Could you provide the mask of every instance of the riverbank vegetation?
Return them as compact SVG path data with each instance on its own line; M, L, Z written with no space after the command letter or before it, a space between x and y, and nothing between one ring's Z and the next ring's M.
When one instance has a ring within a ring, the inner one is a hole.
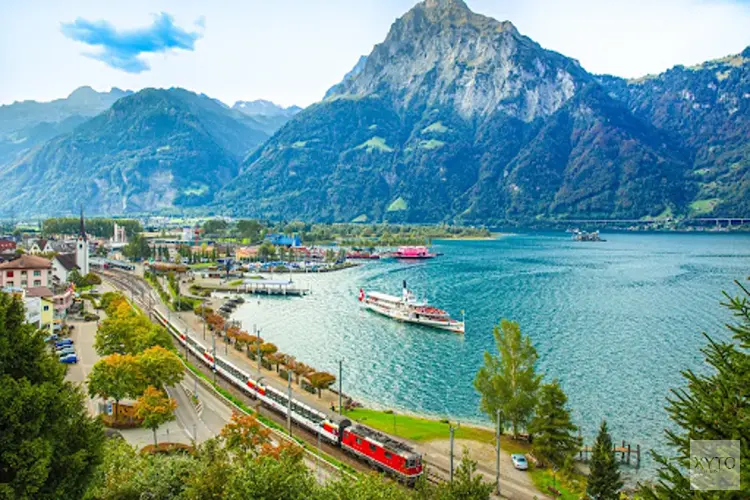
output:
M308 223L299 221L274 223L257 220L240 220L232 223L219 219L205 221L202 227L205 237L247 243L260 243L267 235L276 234L299 235L304 245L316 245L334 243L346 246L368 247L406 245L427 245L434 239L483 238L490 238L492 233L485 227L461 226L442 224L430 225L341 223L335 224Z

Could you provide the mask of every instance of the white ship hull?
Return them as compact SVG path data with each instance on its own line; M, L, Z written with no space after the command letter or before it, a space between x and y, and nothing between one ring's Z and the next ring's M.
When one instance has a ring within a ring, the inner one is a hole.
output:
M365 301L364 304L366 308L372 311L399 321L422 325L443 330L449 331L460 334L464 334L464 323L451 319L445 320L433 319L417 315L416 313L406 308L394 307L384 307L379 304L375 304L369 301Z

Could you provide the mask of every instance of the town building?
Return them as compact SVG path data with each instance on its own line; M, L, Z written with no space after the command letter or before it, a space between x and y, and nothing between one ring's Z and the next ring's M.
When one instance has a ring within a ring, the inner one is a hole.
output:
M69 280L69 274L74 270L78 270L79 274L81 272L77 262L76 253L68 253L66 254L57 254L52 260L52 273L55 283L60 284L66 284Z
M12 240L8 239L0 239L0 252L4 252L9 250L14 251L15 251L16 247L16 242Z
M24 254L14 260L0 264L0 288L11 287L25 288L34 287L49 287L52 276L52 263L47 259L32 255Z
M113 232L113 236L110 243L117 244L123 244L127 243L127 238L125 228L126 227L118 225L115 221Z
M80 228L76 244L76 264L78 267L82 276L88 275L90 271L89 262L89 251L88 238L86 234L84 219L83 208L81 208L80 224Z
M28 253L32 255L37 255L47 253L51 253L55 251L53 245L51 241L46 239L37 239L32 241L28 249Z

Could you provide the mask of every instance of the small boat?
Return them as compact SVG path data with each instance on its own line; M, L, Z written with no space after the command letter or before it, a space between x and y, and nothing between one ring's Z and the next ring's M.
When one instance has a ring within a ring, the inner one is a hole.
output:
M464 334L465 322L452 319L448 313L425 302L417 300L413 292L408 289L404 280L401 297L394 296L378 292L366 292L360 288L359 299L367 309L399 321L407 322L449 331L459 334Z
M400 246L396 251L391 253L390 256L399 259L429 259L438 256L434 253L431 253L427 247L423 246Z
M589 232L579 230L575 229L573 232L573 240L576 241L599 242L604 242L607 240L602 239L599 234L599 231Z

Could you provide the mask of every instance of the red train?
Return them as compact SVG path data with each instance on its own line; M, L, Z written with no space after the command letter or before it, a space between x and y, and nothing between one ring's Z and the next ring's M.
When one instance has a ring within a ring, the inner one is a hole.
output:
M291 418L300 426L315 434L319 434L321 438L377 468L409 484L413 484L423 471L422 457L408 445L370 428L359 424L353 424L349 419L328 415L293 398L290 403L285 393L252 378L245 372L214 353L195 339L180 332L159 312L155 311L156 317L167 329L173 335L207 365L250 396L260 401L267 407L285 416L291 405Z

